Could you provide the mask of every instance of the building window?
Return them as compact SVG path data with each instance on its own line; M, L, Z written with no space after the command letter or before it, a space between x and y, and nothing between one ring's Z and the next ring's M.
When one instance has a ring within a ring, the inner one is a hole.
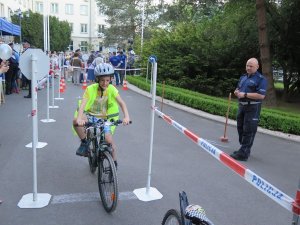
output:
M4 4L0 3L0 17L5 17L4 6Z
M87 33L87 24L81 24L81 33Z
M69 23L70 29L71 27L71 31L73 34L74 28L74 24L73 23Z
M103 33L104 34L105 29L105 25L102 24L98 24L98 33Z
M71 39L71 41L68 48L69 51L73 51L73 41Z
M36 2L36 12L41 12L42 14L43 10L43 2Z
M80 47L81 51L86 52L87 52L87 49L88 45L87 41L81 41Z
M54 14L58 14L58 3L51 3L50 8L50 13Z
M88 14L88 6L86 5L80 5L80 15L83 15L87 16Z
M73 4L66 4L65 7L65 14L69 15L73 15Z

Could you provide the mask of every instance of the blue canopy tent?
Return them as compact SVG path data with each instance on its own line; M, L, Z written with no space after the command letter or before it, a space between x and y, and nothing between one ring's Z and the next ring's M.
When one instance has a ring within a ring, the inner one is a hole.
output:
M9 22L2 18L0 18L0 34L1 36L4 35L16 36L20 36L21 32L20 26L14 24Z

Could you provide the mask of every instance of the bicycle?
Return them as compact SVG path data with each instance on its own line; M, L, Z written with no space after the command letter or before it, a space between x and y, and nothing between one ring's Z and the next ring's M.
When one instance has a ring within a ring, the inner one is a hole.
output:
M108 213L113 212L116 208L118 201L118 182L116 168L115 164L112 157L112 149L111 145L105 141L104 126L117 126L123 122L121 120L111 121L106 120L102 119L98 119L92 116L87 115L89 122L85 124L88 144L88 160L91 173L95 173L98 166L98 186L101 199L104 208Z
M215 225L206 217L204 209L201 206L197 205L189 205L188 199L186 194L183 190L179 195L180 209L180 213L179 211L175 209L171 209L166 212L163 218L162 225L193 225L191 224L200 225Z

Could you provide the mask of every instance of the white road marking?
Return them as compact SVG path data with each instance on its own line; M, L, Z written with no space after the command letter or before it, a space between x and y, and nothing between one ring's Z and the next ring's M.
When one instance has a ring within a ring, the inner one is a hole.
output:
M57 195L53 196L51 203L52 204L62 204L67 203L82 202L86 202L101 201L99 192L92 192L90 193L77 193L69 194ZM137 199L137 198L133 192L122 192L120 193L119 194L119 200L132 200Z

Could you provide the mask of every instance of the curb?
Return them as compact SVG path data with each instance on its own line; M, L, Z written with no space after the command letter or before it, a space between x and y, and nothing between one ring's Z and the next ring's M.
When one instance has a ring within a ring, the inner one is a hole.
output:
M226 122L225 121L225 117L214 115L204 112L200 110L194 109L193 108L182 105L167 99L164 99L164 104L166 104L178 109L185 111L204 118L222 123ZM300 136L291 134L289 134L277 131L273 131L260 127L258 127L258 132L272 136L300 143ZM142 90L135 86L127 82L127 87L131 90L149 98L153 97L152 96L151 94L143 90ZM236 128L236 121L231 119L228 119L228 125L235 126ZM159 96L156 96L156 101L160 101L163 99Z

